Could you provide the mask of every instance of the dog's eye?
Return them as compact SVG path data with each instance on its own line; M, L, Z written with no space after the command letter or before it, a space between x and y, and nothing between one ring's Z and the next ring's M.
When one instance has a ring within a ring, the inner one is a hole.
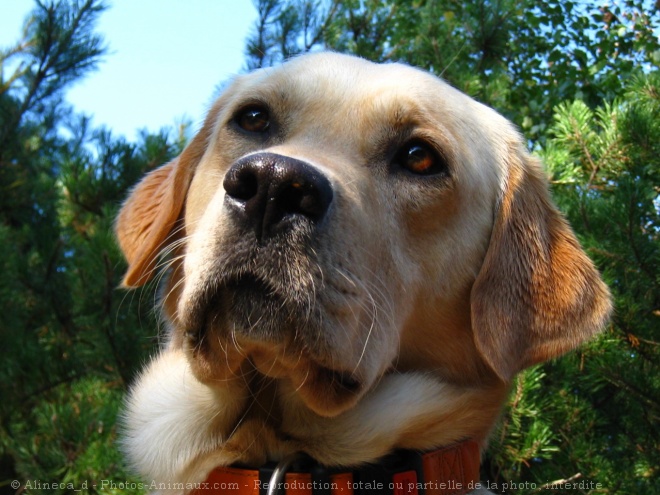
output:
M235 120L238 126L243 130L254 133L263 133L269 130L270 124L270 116L268 110L259 106L250 106L240 111L236 117Z
M446 165L443 159L426 143L419 141L412 141L401 148L395 158L395 163L401 167L416 175L429 175L438 174L446 171Z

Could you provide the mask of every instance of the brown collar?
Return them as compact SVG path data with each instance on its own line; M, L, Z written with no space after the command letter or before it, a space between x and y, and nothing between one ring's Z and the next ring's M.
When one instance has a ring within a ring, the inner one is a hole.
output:
M480 459L479 447L476 442L469 440L433 451L421 454L413 451L397 451L378 462L353 470L327 469L309 460L301 461L291 458L276 465L267 465L259 469L246 469L234 467L218 467L211 472L205 482L195 487L191 495L211 495L215 494L232 495L383 495L464 495L478 487Z

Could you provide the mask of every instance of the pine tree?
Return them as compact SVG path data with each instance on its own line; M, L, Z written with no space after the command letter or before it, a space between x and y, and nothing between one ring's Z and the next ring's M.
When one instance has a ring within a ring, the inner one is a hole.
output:
M658 339L660 316L660 124L660 72L632 78L619 99L591 110L581 99L558 106L548 141L541 153L552 175L555 197L573 224L588 252L601 268L615 298L616 312L608 331L576 353L556 362L530 370L519 377L511 400L509 412L493 442L490 478L497 480L527 480L541 486L552 480L590 480L601 483L605 493L660 493L660 343Z
M381 61L403 60L435 72L470 94L494 106L518 123L548 166L555 196L612 288L617 308L612 324L602 336L567 358L526 371L516 381L507 411L487 453L483 477L495 483L530 482L536 486L516 493L542 493L544 483L560 480L601 482L603 493L658 493L660 388L658 365L660 176L659 81L660 44L653 34L658 25L658 11L647 2L630 1L601 8L596 3L484 1L463 3L428 0L258 0L259 19L248 45L248 68L268 66L296 53L327 47ZM2 341L0 379L0 481L40 479L80 484L98 479L127 479L116 445L117 415L127 384L157 342L152 286L129 296L116 290L124 265L111 234L111 223L127 189L145 173L180 152L184 139L165 131L131 143L93 125L62 102L65 88L96 67L106 48L93 27L104 7L100 0L50 0L38 2L17 45L0 53L0 334ZM136 490L119 488L102 493L128 493ZM30 493L54 493L31 488Z
M434 72L469 94L493 106L517 123L545 162L552 177L554 196L613 290L617 309L610 327L599 338L564 358L529 370L517 377L505 416L493 437L484 465L483 476L497 492L525 494L540 493L552 488L552 493L660 493L660 427L660 372L658 365L660 314L660 246L659 241L660 183L659 87L660 44L656 36L660 15L651 3L631 1L602 7L595 2L476 2L379 0L318 2L294 0L257 0L260 17L247 47L248 67L266 66L302 52L325 48L356 54L375 61L403 61ZM560 481L578 484L576 489L558 488ZM602 484L585 489L589 482Z
M15 46L0 53L3 72L0 81L0 334L2 340L0 378L0 488L13 480L71 483L76 489L100 479L127 479L117 445L117 417L126 387L156 341L152 301L133 300L117 289L125 265L112 236L112 222L129 186L150 169L164 163L179 151L182 143L171 138L167 132L144 136L137 144L113 137L109 131L92 128L89 118L76 115L62 98L69 85L96 67L105 50L102 39L94 33L94 23L104 8L99 0L39 1L25 24L24 37ZM32 486L28 493L70 493L71 488L55 491ZM92 494L102 490L90 487Z
M379 62L403 61L433 72L468 94L496 108L510 118L524 131L527 138L537 143L543 142L556 105L567 99L581 98L592 108L621 94L623 82L630 78L639 66L657 66L660 62L660 45L655 30L660 23L660 11L647 0L633 0L605 7L594 1L576 2L557 0L542 2L505 0L460 2L444 0L255 0L259 19L247 44L248 68L272 65L298 53L321 49L329 49L354 54Z

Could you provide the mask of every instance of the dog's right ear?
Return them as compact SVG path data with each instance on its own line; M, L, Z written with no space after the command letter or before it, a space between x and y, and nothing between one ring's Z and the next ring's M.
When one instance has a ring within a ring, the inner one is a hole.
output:
M152 171L136 185L122 207L115 224L115 229L119 244L128 262L128 269L122 282L123 287L138 287L144 285L153 277L159 255L167 245L167 240L172 232L181 212L190 179L189 168L180 156L165 165Z

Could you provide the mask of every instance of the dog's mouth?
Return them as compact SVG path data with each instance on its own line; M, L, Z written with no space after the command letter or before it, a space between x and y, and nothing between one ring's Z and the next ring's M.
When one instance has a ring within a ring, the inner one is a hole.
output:
M260 348L251 353L250 362L258 372L271 378L282 379L288 382L290 386L309 408L320 415L329 417L334 416L353 406L365 390L364 383L355 371L333 369L305 356L300 355L294 360L290 356L278 355L268 349Z
M253 274L248 273L228 280L223 284L222 292L227 299L227 317L235 325L233 331L247 334L254 338L262 340L270 340L277 337L276 332L285 324L286 318L282 311L287 307L287 297L269 281Z
M252 272L245 272L221 278L215 287L210 287L189 306L195 309L185 315L186 340L192 367L201 381L209 384L227 379L229 376L244 372L246 367L270 378L286 380L309 407L320 415L331 416L350 408L358 399L365 387L359 373L342 366L327 344L319 310L312 305L313 298L301 296L281 283Z
M279 342L286 338L287 328L295 323L297 313L303 310L298 302L274 283L253 273L243 273L235 276L226 277L216 284L207 288L205 292L199 295L191 306L192 310L186 316L186 335L196 344L202 343L205 338L211 334L221 338L236 337L246 340L269 342Z

